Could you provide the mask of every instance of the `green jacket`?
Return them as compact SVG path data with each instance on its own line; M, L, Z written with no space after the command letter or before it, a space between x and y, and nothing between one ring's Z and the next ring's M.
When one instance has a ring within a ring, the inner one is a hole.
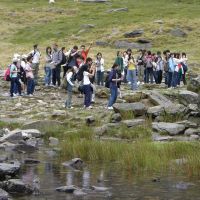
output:
M115 63L119 65L119 69L120 69L122 73L124 69L123 62L123 58L119 56L117 56L116 60L115 58Z

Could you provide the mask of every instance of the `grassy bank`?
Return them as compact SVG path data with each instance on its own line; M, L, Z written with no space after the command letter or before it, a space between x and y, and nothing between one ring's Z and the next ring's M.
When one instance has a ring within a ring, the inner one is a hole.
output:
M103 141L96 138L93 132L93 129L89 127L83 127L79 130L69 132L67 129L63 130L57 130L57 134L53 134L61 140L60 146L59 146L61 150L59 159L61 162L76 157L81 157L84 161L92 163L117 163L121 169L126 171L130 173L155 173L166 172L170 171L176 173L183 173L189 176L197 175L198 176L200 175L199 171L200 163L200 147L198 143L181 142L161 143L155 143L151 142L150 137L148 130L144 130L144 126L137 129L137 133L140 137L135 137L133 141L127 142L122 140L118 141ZM127 132L126 128L123 129L125 130L121 130L121 133L123 136L123 132ZM46 134L48 136L52 135L50 131ZM130 128L128 132L131 132Z
M144 33L141 37L128 40L134 42L141 38L149 39L152 43L154 51L166 49L170 49L174 51L187 51L191 62L199 62L199 49L197 44L199 41L199 29L200 21L199 16L200 2L195 0L191 1L187 0L171 0L167 2L163 0L157 0L153 1L143 0L139 1L133 0L132 1L126 0L112 0L108 3L99 3L101 4L74 2L73 0L57 0L55 5L49 5L47 0L39 0L35 1L31 0L24 1L12 0L0 0L0 18L1 28L0 33L2 37L0 39L1 44L0 51L0 65L3 66L9 62L14 52L24 53L30 51L34 43L40 43L40 48L43 53L46 46L56 42L69 48L74 44L80 45L84 42L87 46L91 41L103 41L108 42L112 46L103 47L95 46L89 55L93 57L98 51L102 51L106 61L107 68L111 66L115 57L116 50L112 45L117 40L126 40L123 36L125 32L137 29L143 29ZM188 34L187 37L175 37L170 34L171 29L180 28ZM106 12L110 10L124 7L128 8L128 12ZM159 19L163 20L163 26L154 22ZM83 25L92 24L94 28L88 28ZM163 30L158 34L154 33L159 30Z

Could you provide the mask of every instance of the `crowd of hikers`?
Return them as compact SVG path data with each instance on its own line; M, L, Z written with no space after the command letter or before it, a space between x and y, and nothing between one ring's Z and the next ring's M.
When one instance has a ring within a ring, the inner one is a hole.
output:
M121 83L129 85L131 90L136 90L143 84L159 84L164 83L169 89L179 87L181 82L186 85L186 73L188 69L187 58L186 53L172 53L169 49L162 52L152 53L151 51L143 50L138 50L138 55L133 55L132 50L128 48L125 52L117 51L115 60L113 65L109 71L105 69L105 62L101 52L97 53L96 58L92 59L88 54L92 46L92 44L86 49L85 45L83 45L79 48L75 46L67 52L65 47L59 48L57 44L53 44L53 46L46 47L44 71L45 72L44 81L44 85L48 87L50 86L60 88L63 81L66 83L67 97L65 104L65 108L72 108L72 101L73 87L78 87L80 94L84 96L84 107L90 109L95 101L95 97L96 85L104 87L110 88L110 97L108 103L107 108L111 110L113 105L116 101L117 97L121 97L120 87ZM4 79L10 82L10 96L12 97L24 95L34 96L35 85L38 85L38 77L41 54L36 43L31 52L26 55L21 55L15 54L11 63L6 70Z

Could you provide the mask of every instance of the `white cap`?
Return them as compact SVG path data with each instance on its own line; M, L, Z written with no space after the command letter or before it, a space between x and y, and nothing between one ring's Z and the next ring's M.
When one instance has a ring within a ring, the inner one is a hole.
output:
M18 58L14 57L12 60L12 62L18 62Z
M20 58L21 56L19 54L15 53L13 57L16 58Z

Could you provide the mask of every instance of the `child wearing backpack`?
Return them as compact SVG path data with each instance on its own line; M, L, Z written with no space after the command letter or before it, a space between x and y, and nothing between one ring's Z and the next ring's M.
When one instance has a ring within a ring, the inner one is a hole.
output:
M67 95L68 93L67 99L65 103L65 108L72 109L73 107L71 106L72 102L71 103L72 99L72 92L74 85L73 80L74 82L74 78L75 72L74 68L69 68L66 75L67 83L67 89L66 87L67 91Z

